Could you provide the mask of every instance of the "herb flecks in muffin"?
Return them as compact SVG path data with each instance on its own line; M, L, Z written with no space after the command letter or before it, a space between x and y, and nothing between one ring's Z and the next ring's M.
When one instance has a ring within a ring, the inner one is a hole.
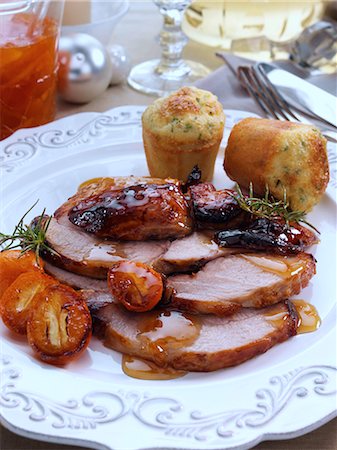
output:
M184 87L165 98L160 98L147 108L143 116L143 122L151 126L151 132L164 138L169 134L171 140L174 133L174 141L186 143L200 141L199 136L201 132L204 141L212 140L215 135L222 135L224 126L225 118L222 106L217 99L212 93L193 87Z
M175 125L177 125L180 123L180 119L176 117L174 117L173 119L172 117L171 124L171 131L173 134L174 130Z
M203 181L210 180L213 174L215 160L223 135L225 118L222 106L214 95L210 92L193 87L184 87L166 97L158 99L146 109L142 117L144 147L151 176L165 177L169 176L180 179L185 180L190 172L192 167L197 164L202 169Z
M224 167L229 177L240 184L244 188L248 189L250 180L254 183L254 188L257 194L263 195L265 186L268 185L274 198L283 199L283 189L286 189L290 207L295 210L310 211L320 200L327 186L329 179L329 168L326 147L326 141L311 125L267 119L251 118L246 118L235 125L231 131L225 153ZM303 189L304 194L298 190Z

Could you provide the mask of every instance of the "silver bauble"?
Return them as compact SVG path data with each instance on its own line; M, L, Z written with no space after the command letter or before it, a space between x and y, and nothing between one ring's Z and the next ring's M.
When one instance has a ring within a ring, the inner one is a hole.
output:
M107 46L108 53L109 53L112 65L112 74L110 82L110 85L116 85L121 83L126 80L127 77L131 68L131 63L130 58L123 46L114 44Z
M74 33L60 38L59 47L59 58L58 87L59 93L64 100L75 103L87 103L105 91L110 82L112 73L112 64L108 53L104 46L95 38L85 33Z

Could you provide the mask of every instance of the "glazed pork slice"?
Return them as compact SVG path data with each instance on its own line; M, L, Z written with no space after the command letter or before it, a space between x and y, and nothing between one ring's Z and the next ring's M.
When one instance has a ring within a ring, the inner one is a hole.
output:
M234 197L235 192L227 189L223 190L217 190L212 183L201 183L190 186L189 191L190 198L193 215L196 226L199 229L209 229L222 230L234 227L238 225L242 226L246 220L249 220L249 215L241 209L237 201Z
M150 180L154 183L163 183L162 179L158 178L130 176L118 176L116 177L103 177L93 178L86 181L79 185L77 192L72 196L57 209L55 213L56 216L60 215L63 216L65 212L68 213L78 202L86 199L92 196L100 194L108 190L115 190L117 191L123 188L132 186L138 184L146 183Z
M229 317L222 317L211 315L194 316L174 311L160 311L139 314L131 313L112 303L108 304L106 294L92 292L86 295L86 299L92 312L95 333L103 340L106 346L119 352L143 358L154 362L161 367L170 366L178 370L195 371L212 371L239 364L255 356L263 353L276 344L283 341L296 334L298 318L291 302L282 302L275 305L258 310L250 308Z
M240 207L238 201L234 197L239 196L237 192L227 189L217 191L211 183L202 183L190 186L189 191L195 224L197 229L206 229L221 230L215 234L215 240L221 247L232 248L238 247L257 251L271 251L282 254L289 254L301 252L306 248L319 242L315 233L301 224L293 222L287 223L282 219L274 217L270 219L249 214Z
M46 235L47 243L57 254L46 253L42 256L56 266L78 274L100 279L105 279L109 267L116 262L125 259L144 262L150 265L162 255L167 250L170 243L169 241L120 242L112 241L108 241L89 234L74 226L68 219L67 215L63 214L51 219Z
M249 224L244 228L234 229L221 231L215 234L214 239L220 247L229 248L239 248L258 251L270 251L281 254L293 254L303 252L305 248L318 243L318 239L315 233L302 225L297 223L287 223L281 220L271 220L260 217L251 220Z
M70 221L77 227L98 237L116 240L133 241L156 240L177 238L185 236L192 232L192 220L187 202L181 190L180 181L173 179L158 179L146 178L135 179L133 184L130 184L132 178L126 176L124 184L120 177L117 184L113 178L110 184L106 179L99 179L80 186L79 191L60 208L54 213L57 219L66 209Z
M241 254L218 258L208 263L198 272L194 274L181 274L168 277L166 287L166 299L172 307L195 313L211 313L221 315L232 314L242 308L252 307L259 308L276 303L298 293L304 288L315 273L315 261L312 255L304 253L289 257L267 254Z
M52 217L46 236L48 245L59 255L44 254L44 257L52 262L54 266L57 266L71 272L95 278L106 278L107 269L115 262L125 259L143 262L151 265L157 270L165 274L170 274L176 272L186 272L195 270L209 261L218 257L241 251L235 248L222 248L217 245L212 238L212 233L204 232L195 232L188 236L171 242L167 240L157 241L140 241L120 242L104 240L84 232L70 223L64 210L63 215L59 214L57 219Z
M158 271L167 275L177 272L189 272L197 270L208 262L221 256L225 256L237 253L242 253L242 249L232 247L225 248L218 245L213 238L213 232L204 230L192 233L192 234L184 238L173 241L169 246L168 250L154 263L154 268Z
M102 279L95 279L91 278L68 271L58 267L48 262L44 262L44 268L45 272L52 276L62 283L70 286L76 289L91 289L97 291L108 291L107 281Z

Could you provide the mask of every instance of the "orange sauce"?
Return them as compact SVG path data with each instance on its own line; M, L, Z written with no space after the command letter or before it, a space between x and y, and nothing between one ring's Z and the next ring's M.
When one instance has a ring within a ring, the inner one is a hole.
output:
M129 376L134 378L148 380L166 380L178 378L183 376L188 372L176 370L170 367L165 367L165 368L157 366L156 364L150 361L146 361L136 357L128 355L123 355L122 362L122 368L124 373Z
M282 328L283 324L283 322L287 320L288 319L289 315L288 311L283 311L276 313L271 310L271 311L264 314L267 318L269 322L271 322L274 327L279 329Z
M193 344L199 335L200 331L200 325L197 317L192 317L182 312L165 310L155 310L146 313L143 317L141 314L137 324L138 330L137 338L141 343L142 347L149 350L154 357L154 361L160 366L163 366L166 359L166 355L169 351Z
M297 334L300 334L315 331L318 329L321 323L321 320L315 306L309 303L304 300L296 299L291 301L295 307L299 317L298 327L297 330Z
M43 124L54 119L56 106L57 65L57 46L58 28L56 22L50 18L46 18L38 22L35 15L27 13L18 14L1 17L0 38L0 139L6 138L16 130L23 127L30 127Z
M86 186L92 184L100 184L104 179L105 181L106 177L95 177L97 178L92 178L87 180L83 182L79 185L78 189L81 189Z
M93 246L86 256L84 261L89 261L93 265L102 265L103 262L108 262L107 267L110 267L112 261L117 261L121 259L126 259L127 255L124 251L123 244L118 242L114 243L108 243L108 241Z
M270 258L266 256L258 256L246 254L240 255L240 256L258 267L262 269L275 274L283 278L289 278L298 274L304 269L305 263L299 259L293 260L285 256L278 256L274 255Z
M155 362L128 355L123 355L122 364L122 368L125 374L133 378L150 380L165 380L172 379L184 376L188 372L174 369L165 365L166 353L171 350L190 345L196 340L200 332L200 325L196 317L192 317L182 312L166 310L157 310L148 312L144 316L140 313L137 322L138 331L137 338L141 343L142 348L148 350L153 355Z
M320 325L321 320L317 311L315 307L311 304L303 300L295 299L290 301L294 306L298 315L297 334L301 334L314 331L318 329ZM265 313L265 315L270 322L277 328L281 328L284 321L289 317L288 311L274 312L272 308L269 312Z

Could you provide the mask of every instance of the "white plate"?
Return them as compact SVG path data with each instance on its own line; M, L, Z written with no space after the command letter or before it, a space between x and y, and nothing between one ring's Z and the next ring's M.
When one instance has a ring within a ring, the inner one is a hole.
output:
M321 230L321 243L313 251L318 261L317 274L300 296L316 305L322 319L322 325L317 332L297 336L240 366L210 373L191 373L180 379L165 381L148 381L129 378L121 371L121 355L105 348L98 340L93 339L88 350L81 359L64 368L58 368L37 362L25 341L15 337L1 326L0 369L1 422L12 431L34 439L108 449L133 450L154 448L209 449L248 448L265 439L284 439L298 436L318 427L336 416L336 157L331 157L332 181L326 195L310 216L310 220ZM20 216L39 198L39 203L28 219L41 212L44 206L50 214L75 191L80 182L91 177L135 174L144 175L147 171L141 140L140 118L143 108L127 106L102 113L84 113L69 117L38 128L21 130L1 143L0 164L2 172L2 231L10 232ZM217 186L232 186L222 169L222 154L216 162L215 179ZM227 110L227 138L229 129L236 121L252 114ZM336 154L336 148L330 147L330 155Z

